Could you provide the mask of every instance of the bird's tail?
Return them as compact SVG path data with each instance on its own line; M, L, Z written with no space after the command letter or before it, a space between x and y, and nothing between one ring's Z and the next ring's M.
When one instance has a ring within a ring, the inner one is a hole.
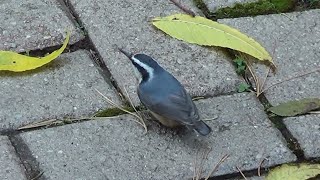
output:
M197 121L197 123L196 121L192 127L195 131L197 131L200 135L205 136L209 134L212 130L211 129L207 124L202 121Z

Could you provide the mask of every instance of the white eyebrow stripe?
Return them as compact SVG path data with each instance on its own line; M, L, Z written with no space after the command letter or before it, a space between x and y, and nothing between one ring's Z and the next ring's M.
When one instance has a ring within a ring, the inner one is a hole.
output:
M147 65L143 63L139 60L136 58L135 59L135 55L133 55L132 58L133 61L144 69L146 70L149 75L149 80L153 78L154 74L154 69Z

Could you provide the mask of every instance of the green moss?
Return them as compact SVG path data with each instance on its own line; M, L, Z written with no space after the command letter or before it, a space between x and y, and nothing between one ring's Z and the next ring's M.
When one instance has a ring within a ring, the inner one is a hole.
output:
M95 117L107 117L116 116L124 114L125 114L127 113L117 108L108 108L110 109L102 110L100 111L95 114ZM130 112L134 112L134 109L131 107L126 107L123 109L130 111Z
M193 4L199 9L200 9L205 16L210 19L215 20L216 20L214 16L209 10L206 5L203 1L204 0L193 0Z
M96 112L94 116L97 117L107 117L116 116L124 114L125 114L127 113L121 110L122 109L114 108L110 108ZM135 112L134 108L127 106L126 107L122 107L126 110L130 112ZM137 111L141 111L146 109L142 106L138 106L136 107L135 107Z
M228 7L219 9L218 11L214 13L217 19L226 18L233 18L247 16L253 16L267 14L277 13L288 12L294 9L295 7L295 0L260 0L257 2L241 4L237 4L233 7L232 8Z

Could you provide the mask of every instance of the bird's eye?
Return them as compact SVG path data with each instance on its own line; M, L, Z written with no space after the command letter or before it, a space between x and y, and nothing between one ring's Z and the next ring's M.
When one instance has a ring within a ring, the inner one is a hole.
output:
M17 63L15 62L17 61L13 61L13 64Z

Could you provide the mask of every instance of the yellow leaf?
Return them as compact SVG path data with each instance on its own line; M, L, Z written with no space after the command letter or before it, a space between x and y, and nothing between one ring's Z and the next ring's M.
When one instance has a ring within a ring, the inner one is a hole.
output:
M44 57L32 57L19 54L15 52L7 51L0 51L0 70L6 70L10 71L19 72L23 71L30 70L40 67L50 62L56 58L63 52L67 45L69 41L70 35L70 31L68 31L66 38L61 48Z
M153 25L173 37L187 42L196 44L200 45L225 47L243 52L255 57L260 60L267 60L273 63L270 55L258 42L237 30L226 25L218 23L202 17L198 16L193 17L185 14L176 14L171 16L163 17L158 17L153 19Z
M268 174L266 178L266 180L305 180L316 176L320 174L320 164L309 164L304 163L300 164L292 165L285 164L281 166L275 168L271 170Z

